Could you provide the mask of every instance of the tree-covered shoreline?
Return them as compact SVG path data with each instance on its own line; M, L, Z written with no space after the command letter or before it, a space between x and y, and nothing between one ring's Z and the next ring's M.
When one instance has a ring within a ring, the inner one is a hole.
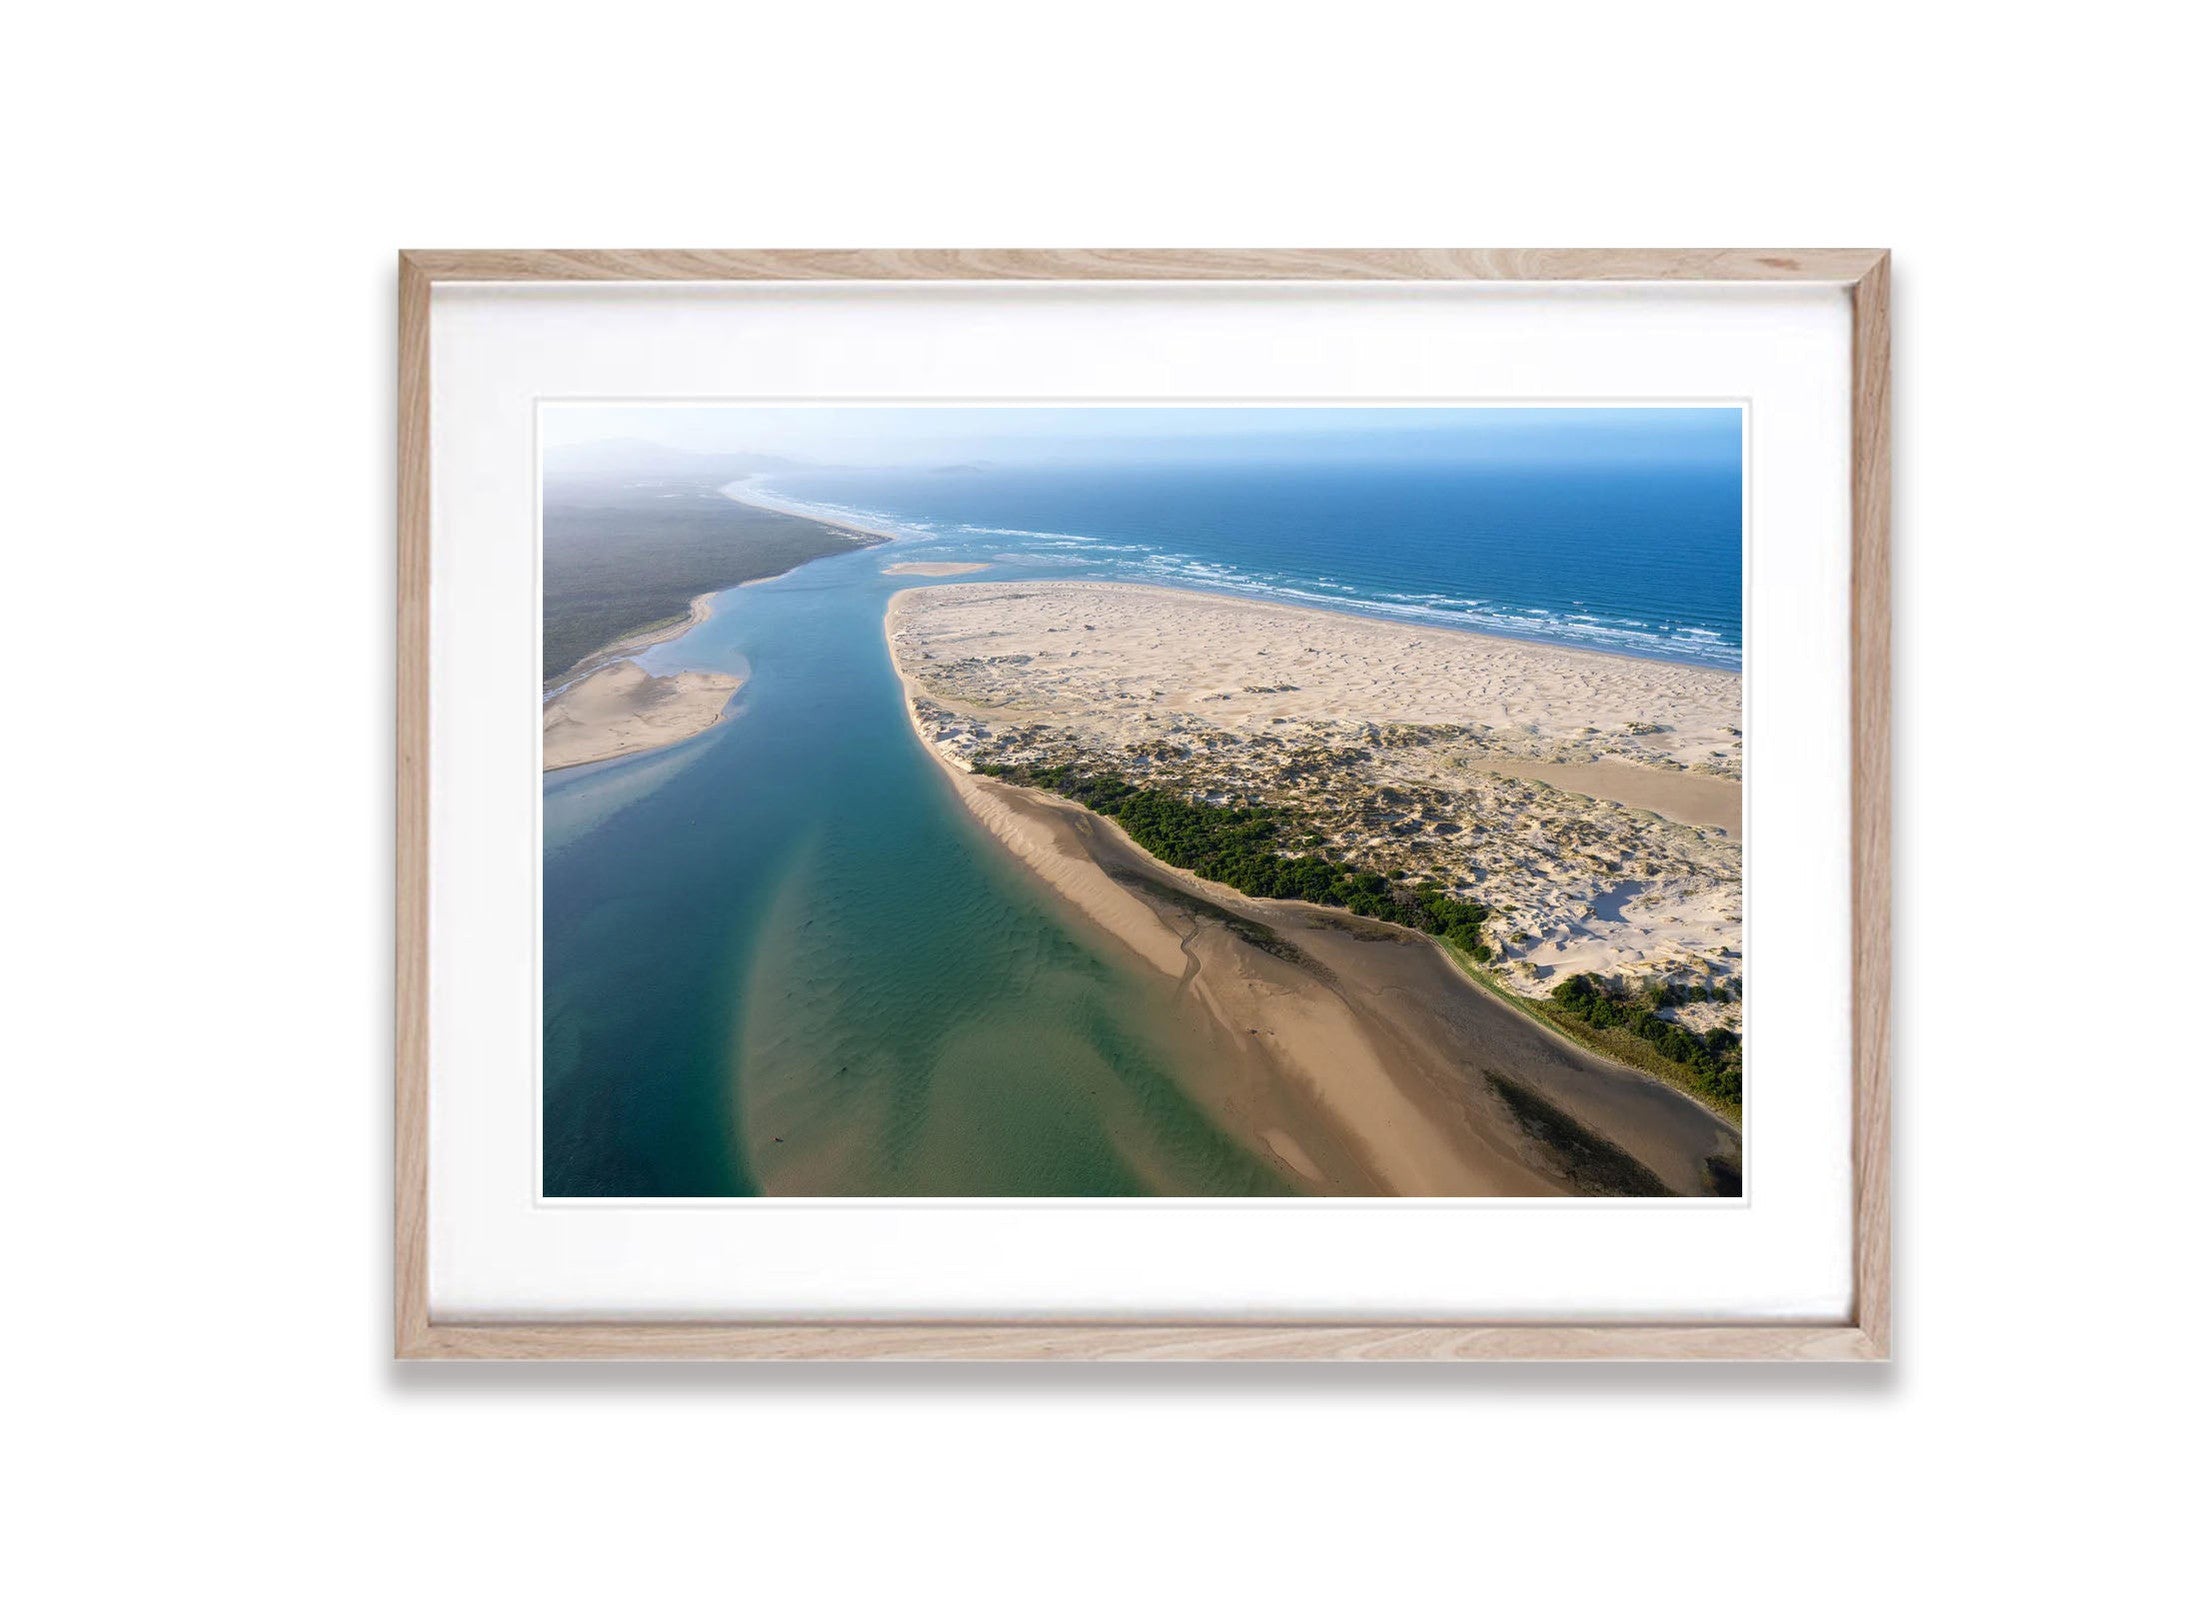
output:
M1556 984L1547 1003L1595 1029L1627 1032L1649 1044L1662 1058L1687 1069L1699 1094L1738 1111L1743 1099L1742 1040L1723 1026L1700 1034L1679 1023L1662 1019L1658 1010L1688 1002L1694 995L1668 984L1630 993L1595 975L1577 973Z
M1330 906L1427 933L1477 965L1486 966L1494 953L1482 934L1490 908L1425 885L1414 886L1330 857L1304 818L1285 806L1207 803L1077 765L980 763L971 768L977 774L1060 795L1117 822L1138 846L1165 863L1255 897ZM1736 998L1737 982L1715 988L1663 983L1632 991L1602 976L1575 973L1542 999L1498 991L1573 1041L1672 1084L1735 1119L1743 1100L1742 1041L1722 1026L1701 1034L1657 1012L1696 1001Z
M974 772L1058 794L1117 821L1137 845L1164 862L1258 898L1305 901L1423 931L1452 945L1475 962L1487 962L1492 952L1480 933L1489 908L1428 886L1413 886L1330 859L1308 832L1304 819L1282 806L1203 804L1111 774L1087 772L1075 766L977 764Z

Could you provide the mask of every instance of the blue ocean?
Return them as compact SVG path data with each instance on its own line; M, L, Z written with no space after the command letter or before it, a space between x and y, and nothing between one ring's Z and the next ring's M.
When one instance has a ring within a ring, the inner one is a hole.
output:
M1583 471L1577 464L1394 463L1372 472L1364 464L1188 463L1128 475L1115 468L1030 466L955 472L781 473L741 486L757 500L836 512L896 532L902 559L984 561L1035 576L1098 577L1204 589L1738 670L1742 655L1741 473L1738 452L1728 461L1677 466L1623 462Z

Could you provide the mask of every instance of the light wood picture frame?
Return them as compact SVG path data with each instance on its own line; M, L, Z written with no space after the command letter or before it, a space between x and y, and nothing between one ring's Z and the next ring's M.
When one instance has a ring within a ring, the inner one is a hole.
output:
M397 730L396 749L395 1353L399 1359L1142 1360L1884 1360L1890 1356L1889 1033L1891 921L1889 255L1880 249L1048 250L884 251L546 250L414 250L399 255ZM1796 283L1841 287L1851 303L1850 717L1853 1301L1847 1317L1823 1324L1704 1322L1660 1324L1105 1322L557 1322L456 1324L431 1318L429 1304L429 839L430 297L435 284L798 281L1364 282L1423 281Z

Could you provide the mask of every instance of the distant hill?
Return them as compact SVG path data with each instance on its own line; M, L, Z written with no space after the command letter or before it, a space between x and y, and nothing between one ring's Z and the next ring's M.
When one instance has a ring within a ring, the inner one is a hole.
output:
M545 475L588 477L624 474L647 476L710 476L720 483L759 472L795 470L806 464L790 458L762 453L723 453L690 451L644 439L622 438L556 446L544 452Z

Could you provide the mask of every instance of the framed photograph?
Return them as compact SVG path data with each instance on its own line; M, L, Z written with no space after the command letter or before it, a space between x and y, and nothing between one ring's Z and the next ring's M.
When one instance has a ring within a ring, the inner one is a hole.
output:
M1888 259L1882 250L409 252L401 256L396 1349L403 1358L1881 1359L1888 1355Z

